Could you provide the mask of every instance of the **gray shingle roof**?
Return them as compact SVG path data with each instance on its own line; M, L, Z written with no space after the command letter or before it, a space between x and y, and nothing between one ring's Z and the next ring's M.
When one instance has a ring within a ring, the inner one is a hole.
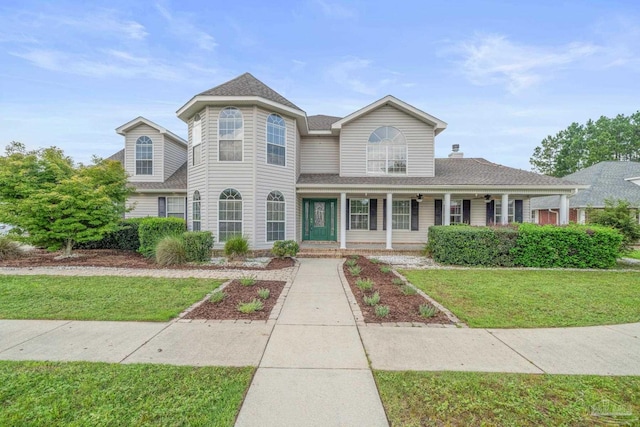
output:
M113 160L117 161L121 163L124 163L124 154L125 150L123 149L116 153L106 158L105 160Z
M640 176L640 163L634 162L605 161L601 162L566 176L565 179L592 186L587 189L579 190L575 195L570 197L569 207L576 207L585 208L589 206L596 207L603 207L606 199L624 199L633 204L640 204L640 186L624 179ZM531 199L531 209L559 209L560 201L559 196L545 196Z
M518 169L508 167L490 162L482 158L440 158L435 160L435 177L402 177L380 176L350 177L341 177L337 174L301 174L297 184L356 185L362 184L439 186L448 185L472 185L505 186L540 185L538 186L573 185L576 184L564 179L560 179Z
M309 130L330 130L332 124L342 119L341 117L330 116L326 115L313 115L307 117L307 119Z
M284 105L302 111L301 109L278 93L257 79L249 73L245 73L229 81L199 94L205 96L258 96Z
M163 182L143 182L129 181L129 184L135 187L138 191L143 190L159 190L163 189L174 190L182 190L186 191L187 187L187 161L182 166L175 171L168 179ZM116 153L108 157L106 160L114 160L124 164L124 148Z

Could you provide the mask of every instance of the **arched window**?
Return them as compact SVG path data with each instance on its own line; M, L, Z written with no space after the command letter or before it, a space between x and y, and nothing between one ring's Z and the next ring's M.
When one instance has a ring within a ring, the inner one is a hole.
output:
M199 191L195 190L193 194L192 207L192 216L193 214L192 223L192 231L201 231L201 199Z
M136 175L153 175L153 141L147 136L140 136L136 142L135 153Z
M281 116L274 114L270 114L267 119L267 163L281 166L285 166L286 152L286 128L285 123Z
M396 128L389 126L384 126L377 129L370 135L367 147L367 172L377 174L406 174L407 166L407 148L405 139L402 133Z
M242 219L243 215L242 198L240 193L234 189L230 188L223 191L220 195L219 199L218 222L218 241L223 242L236 235L242 235Z
M231 107L227 107L220 112L219 119L218 135L219 151L219 161L243 161L243 122L242 113L237 108Z
M272 191L268 196L266 210L267 214L266 225L266 234L268 242L281 240L285 240L285 199L281 192L277 191Z

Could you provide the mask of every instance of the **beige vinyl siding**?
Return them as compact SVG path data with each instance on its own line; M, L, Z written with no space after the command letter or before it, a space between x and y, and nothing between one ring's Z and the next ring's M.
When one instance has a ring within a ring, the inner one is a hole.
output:
M317 137L304 137L301 141L301 173L329 173L338 174L340 170L339 149L339 141L338 137L325 136Z
M531 213L531 202L530 198L523 198L523 222L532 222Z
M242 112L244 133L243 146L243 162L218 162L218 117L222 108L235 106L231 104L223 107L215 106L208 107L203 124L206 130L203 139L203 161L206 165L206 194L201 194L203 199L202 208L203 212L202 229L213 231L215 238L215 248L221 248L225 244L219 242L218 233L218 204L220 193L229 187L241 192L243 203L243 234L249 238L251 247L255 247L254 236L254 219L253 214L256 208L254 194L254 135L255 123L253 107L236 107ZM189 188L195 188L196 183L189 182Z
M385 105L343 126L340 135L340 176L367 176L367 145L370 134L381 126L393 126L402 132L407 142L407 176L419 176L430 177L434 176L434 131L433 127L391 106Z
M125 169L130 176L130 180L140 182L160 182L164 181L163 174L164 149L163 136L155 129L145 124L140 124L126 133L125 138ZM153 141L153 175L135 175L135 148L137 139L142 136L147 136Z
M128 198L126 205L128 207L133 207L133 209L125 214L125 218L154 217L158 217L158 197L184 197L185 193L168 193L164 194L154 193L136 193Z
M213 146L208 133L208 113L208 108L199 113L201 116L201 130L202 132L201 153L202 162L198 165L193 165L193 152L192 147L193 137L192 133L193 125L193 116L188 123L188 139L189 143L187 151L187 168L188 174L187 178L188 186L187 196L188 200L187 206L188 218L188 228L192 231L192 218L193 195L194 191L198 190L201 198L201 231L212 231L215 237L217 233L217 228L212 228L207 220L209 213L211 196L207 191L207 170L209 165L206 159L208 159L208 151Z
M164 180L168 179L178 168L184 164L187 159L187 147L180 143L164 135Z
M296 171L296 152L295 148L296 136L295 120L283 115L279 115L284 119L286 127L286 151L285 166L267 164L266 127L267 117L273 112L256 108L255 166L256 170L255 193L255 210L253 211L255 220L255 248L259 249L272 247L273 242L266 242L266 201L268 194L272 191L278 191L282 193L285 199L285 239L295 239L295 222L296 195L295 191Z
M297 126L297 122L294 121L295 133L296 138L295 147L296 153L295 176L296 182L301 173L302 167L302 156L301 137Z

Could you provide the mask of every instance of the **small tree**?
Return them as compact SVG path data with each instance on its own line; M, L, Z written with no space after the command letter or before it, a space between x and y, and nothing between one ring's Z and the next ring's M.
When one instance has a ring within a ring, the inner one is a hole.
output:
M631 245L640 240L640 225L638 222L638 209L632 206L628 201L622 200L613 201L611 200L606 200L604 209L600 209L588 208L587 213L590 223L612 227L620 231L624 238L622 245L622 250L629 250Z
M63 256L70 256L74 244L98 240L108 233L116 230L126 210L125 202L131 191L127 186L127 177L121 163L94 158L92 166L77 165L59 149L54 147L28 152L22 143L13 142L6 149L6 156L0 156L0 221L17 226L25 232L22 238L27 242L53 250L64 248Z

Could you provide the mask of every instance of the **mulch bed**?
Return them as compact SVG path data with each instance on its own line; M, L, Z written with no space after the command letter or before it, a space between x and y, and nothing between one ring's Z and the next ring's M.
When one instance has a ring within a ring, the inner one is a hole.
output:
M227 295L223 300L217 303L206 301L186 315L184 319L230 319L267 320L272 308L276 303L283 289L286 282L282 281L257 281L255 285L251 286L243 286L239 280L234 280L222 291ZM249 302L253 300L259 298L257 292L259 288L266 288L270 290L270 297L263 301L264 307L262 310L251 313L242 313L236 309L239 303Z
M359 256L356 261L363 270L357 278L349 273L349 268L345 263L343 267L346 278L363 314L366 323L398 322L414 322L444 324L452 324L444 313L438 312L435 316L428 318L422 317L419 313L419 306L429 304L425 298L419 295L404 295L401 291L402 285L393 284L393 279L398 277L391 272L383 274L381 267L387 265L382 263L376 264L365 257ZM364 303L363 296L370 296L377 291L380 296L380 305L388 306L390 310L389 315L383 318L375 316L375 308ZM370 279L375 283L371 291L364 292L355 285L358 278Z
M0 267L48 267L57 266L104 267L127 268L156 269L182 269L191 270L195 269L208 270L234 269L249 270L275 270L294 266L295 262L292 258L273 258L267 266L263 268L257 267L227 266L192 264L164 267L157 264L152 260L147 258L136 252L131 251L98 249L94 250L73 250L77 257L62 259L55 259L61 252L51 252L40 249L35 249L23 257L17 259L0 261Z

